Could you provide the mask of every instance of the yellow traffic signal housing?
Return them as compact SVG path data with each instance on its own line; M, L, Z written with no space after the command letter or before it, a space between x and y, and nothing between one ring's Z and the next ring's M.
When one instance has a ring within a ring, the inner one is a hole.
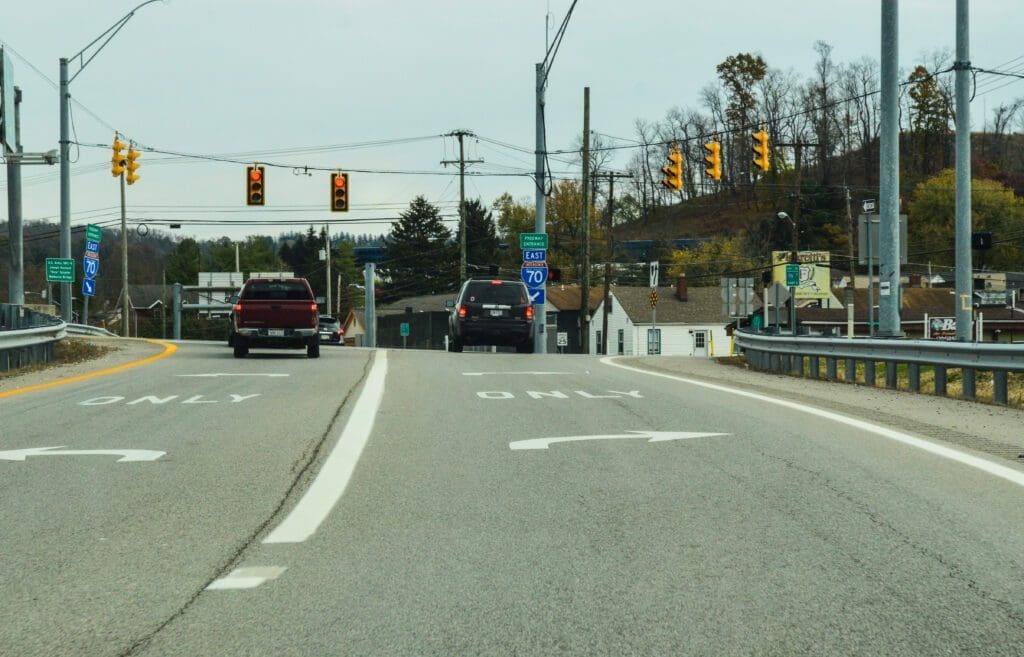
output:
M682 171L682 155L678 148L675 146L668 156L669 164L661 169L665 176L661 183L666 187L679 192L683 186Z
M710 164L705 170L708 175L716 181L720 181L722 172L721 165L721 143L716 140L704 145L704 148L711 153L703 158Z
M127 171L126 182L130 185L138 181L140 177L136 172L140 166L137 161L141 154L130 145L127 155L127 162L126 167Z
M119 140L116 134L114 141L112 144L111 171L113 177L117 177L125 172L125 157L123 152L127 145Z
M758 132L753 133L752 137L754 141L753 150L756 155L753 159L754 164L762 171L766 172L770 169L769 150L769 136L763 127Z
M334 212L347 212L349 209L349 199L348 195L349 187L349 174L341 172L331 173L331 201L330 210Z
M246 195L246 202L248 206L261 206L265 205L265 167L257 165L247 166L246 177L247 192Z

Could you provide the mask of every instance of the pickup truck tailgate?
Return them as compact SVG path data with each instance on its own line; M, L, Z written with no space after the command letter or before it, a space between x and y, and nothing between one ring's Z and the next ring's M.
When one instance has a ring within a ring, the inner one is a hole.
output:
M278 300L239 300L235 315L238 328L311 328L316 326L318 322L318 306L311 300L300 301Z

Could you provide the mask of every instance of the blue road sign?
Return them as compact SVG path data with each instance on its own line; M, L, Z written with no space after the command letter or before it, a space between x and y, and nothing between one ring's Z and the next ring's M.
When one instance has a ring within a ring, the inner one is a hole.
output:
M95 280L90 278L82 279L82 294L86 296L95 296L95 291L96 285Z
M83 258L83 269L86 279L92 279L97 275L99 267L99 259L88 258Z
M532 249L523 251L523 262L542 262L546 261L546 249Z
M98 254L99 248L99 242L91 240L86 241L85 251L90 252L97 252Z
M545 303L545 288L538 288L529 290L530 302L533 304L541 304Z
M531 288L542 287L547 279L549 269L545 266L526 266L524 262L524 265L521 269L521 276L523 281Z

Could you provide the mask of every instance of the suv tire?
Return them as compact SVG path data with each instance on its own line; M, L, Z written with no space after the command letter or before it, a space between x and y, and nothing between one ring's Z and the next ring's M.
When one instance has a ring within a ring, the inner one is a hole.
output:
M463 352L463 344L461 340L455 337L451 342L450 349L453 352L458 353Z
M236 339L233 349L234 357L237 358L241 358L245 357L248 353L248 347L243 344L239 344L240 341Z
M320 347L319 336L314 336L309 339L307 346L307 358L319 358L320 354Z

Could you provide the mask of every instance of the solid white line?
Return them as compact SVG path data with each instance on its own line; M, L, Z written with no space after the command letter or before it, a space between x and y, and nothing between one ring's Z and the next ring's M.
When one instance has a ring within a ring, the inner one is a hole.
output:
M247 589L256 587L267 581L275 579L287 569L284 567L253 567L237 568L227 575L212 582L207 586L207 590Z
M346 487L371 433L383 395L387 364L386 351L378 349L375 353L373 364L351 414L336 444L309 488L284 520L264 539L262 543L295 543L304 541L314 533L341 497Z
M462 372L464 376L502 375L513 375L517 374L528 375L545 375L570 374L570 372L526 371L496 371L494 372Z
M600 362L608 365L644 374L673 380L769 403L837 422L881 436L902 443L983 471L1024 487L1024 472L942 445L885 427L817 408L752 392L664 373L655 372L614 362L619 357L603 357Z

